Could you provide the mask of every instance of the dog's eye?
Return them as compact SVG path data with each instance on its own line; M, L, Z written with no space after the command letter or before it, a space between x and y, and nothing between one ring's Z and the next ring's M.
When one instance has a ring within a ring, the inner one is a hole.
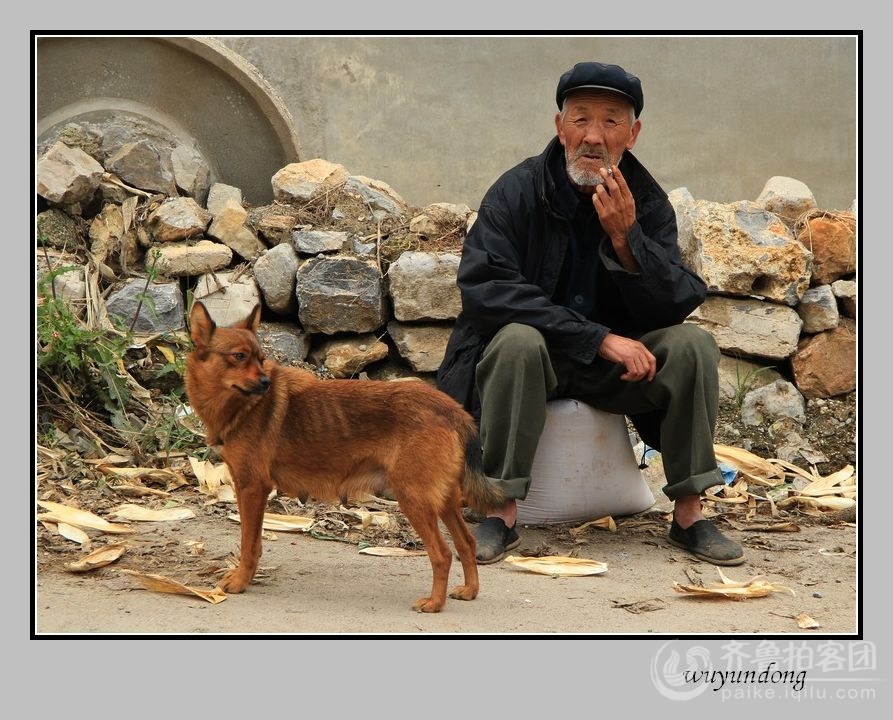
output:
M233 359L238 362L242 362L247 358L247 354L243 352L233 352L232 355Z

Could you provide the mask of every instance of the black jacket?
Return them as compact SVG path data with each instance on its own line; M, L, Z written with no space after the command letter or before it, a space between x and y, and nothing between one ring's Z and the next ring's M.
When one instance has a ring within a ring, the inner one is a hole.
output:
M661 186L629 151L624 153L619 167L635 198L637 219L629 233L629 244L641 271L631 274L620 266L606 233L600 242L595 319L590 320L570 308L552 302L572 230L571 219L561 215L555 202L556 181L550 168L564 167L563 148L555 137L540 156L529 158L502 175L484 195L476 221L466 237L457 277L463 303L437 376L438 387L461 403L479 420L480 410L475 385L475 367L486 344L502 326L515 322L538 328L553 351L560 352L581 363L592 363L607 332L635 338L650 330L681 323L706 298L706 284L683 264L677 243L677 228L674 210Z

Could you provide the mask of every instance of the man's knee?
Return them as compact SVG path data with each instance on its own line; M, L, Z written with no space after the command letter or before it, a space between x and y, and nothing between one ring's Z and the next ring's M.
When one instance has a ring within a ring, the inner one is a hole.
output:
M537 358L547 351L545 340L541 333L533 327L517 323L512 323L501 328L487 346L484 352L484 356L498 356L500 362L511 361L523 361L528 358Z
M704 329L692 323L684 323L664 329L659 343L664 345L671 354L682 354L691 362L717 366L720 358L720 351L714 337Z
M518 384L530 387L528 383L545 388L550 393L557 383L545 339L539 331L529 326L514 323L505 326L497 333L484 350L477 368L477 380L479 387L492 383L500 387Z

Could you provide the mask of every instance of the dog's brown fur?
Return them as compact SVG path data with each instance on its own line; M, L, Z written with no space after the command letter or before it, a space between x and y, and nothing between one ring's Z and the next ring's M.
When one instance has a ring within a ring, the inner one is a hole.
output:
M260 321L260 305L244 320L229 327L218 327L200 302L194 303L190 318L190 333L195 347L187 358L185 384L190 403L206 427L208 445L222 444L223 457L234 479L241 522L240 564L221 579L219 588L236 594L246 589L255 574L262 551L262 520L269 493L275 488L292 497L345 501L352 494L392 489L402 511L425 545L434 574L431 595L417 599L413 609L422 612L439 612L445 604L452 555L438 526L439 518L449 531L464 572L464 582L449 593L454 599L473 600L480 591L475 542L460 512L463 502L481 513L504 502L501 492L482 475L476 425L470 415L450 397L421 381L397 382L357 380L322 380L309 371L279 365L264 356L255 334Z

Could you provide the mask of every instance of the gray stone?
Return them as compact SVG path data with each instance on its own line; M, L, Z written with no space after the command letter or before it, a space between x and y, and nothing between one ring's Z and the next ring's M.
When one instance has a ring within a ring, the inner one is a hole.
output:
M348 240L348 233L337 231L320 231L295 229L292 233L292 243L296 252L308 255L315 255L321 253L333 253L341 251L346 245Z
M808 289L795 309L803 321L802 332L812 334L837 327L839 320L839 312L836 299L829 285L822 285Z
M270 310L278 315L289 316L296 316L298 308L297 299L295 295L296 272L301 263L295 251L290 245L280 244L268 250L256 260L253 267L255 279Z
M122 288L110 294L106 303L107 311L114 324L121 329L128 329L132 327L134 333L150 335L164 332L182 330L185 326L184 305L182 293L178 282L155 283L139 279L126 282Z
M387 311L382 280L377 264L373 261L346 256L329 257L323 256L306 261L296 272L296 294L298 301L300 322L306 331L333 334L340 332L369 332L381 327L387 322Z
M261 296L255 280L250 273L230 272L204 274L198 278L194 293L194 300L204 304L214 322L221 326L229 326L246 318L257 304L261 304Z
M310 349L311 337L293 323L285 322L269 322L263 321L258 328L258 339L266 355L284 365L298 365L307 358Z
M793 354L796 350L802 325L802 321L795 310L784 305L751 299L708 296L705 302L690 315L687 321L698 325L712 334L722 352L727 354L782 360Z
M857 284L855 280L836 280L831 285L832 291L839 304L840 313L849 318L856 318L857 314Z
M456 282L456 278L460 259L458 255L417 251L405 251L391 265L388 272L389 284L389 293L392 299L395 318L401 322L421 320L451 320L456 318L461 310L461 298Z
M407 205L401 196L388 185L381 181L372 179L362 176L350 176L344 186L344 191L348 194L358 196L374 209L382 210L387 215L399 218L407 212Z
M798 422L805 420L805 399L793 384L785 380L779 380L774 383L759 388L750 392L745 396L741 410L742 421L747 425L759 425L767 421L771 421L779 417L790 418Z
M142 190L161 193L171 197L178 197L170 150L161 149L149 141L141 140L124 144L120 149L106 160L106 168L126 183Z
M209 192L211 174L208 166L201 154L194 146L180 143L171 151L171 161L176 185L182 192L196 200L199 205L205 205Z

